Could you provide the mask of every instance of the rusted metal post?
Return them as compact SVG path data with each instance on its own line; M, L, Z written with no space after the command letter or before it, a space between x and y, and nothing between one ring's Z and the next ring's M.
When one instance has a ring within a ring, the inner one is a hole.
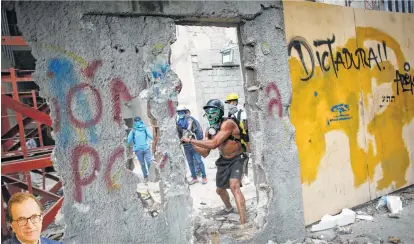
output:
M38 135L39 139L40 147L43 147L44 145L42 136L41 123L37 121L36 122L38 131ZM36 92L35 90L32 90L32 93L33 105L35 109L38 109L37 105Z
M7 236L8 235L8 231L6 221L7 223L6 218L4 206L3 194L1 194L1 201L2 205L1 210L2 208L1 217L2 234L3 236Z
M2 136L7 132L10 130L10 124L8 112L8 109L2 103L1 108L1 126ZM2 143L2 147L4 151L8 151L9 148L13 145L13 141L11 140L7 140L6 142ZM1 92L2 94L5 93L3 84L1 84Z
M26 144L25 134L22 116L20 113L16 112L16 117L19 127L19 133L20 145L25 159L26 157L27 159L28 155ZM10 68L10 72L12 84L13 95L13 99L20 103L19 97L17 84L16 79L16 75L15 70L14 68Z

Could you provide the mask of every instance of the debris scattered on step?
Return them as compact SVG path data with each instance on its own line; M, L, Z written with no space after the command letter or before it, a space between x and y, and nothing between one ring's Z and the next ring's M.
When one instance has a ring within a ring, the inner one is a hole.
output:
M217 217L216 220L219 221L224 221L227 219L224 217Z
M388 238L389 243L390 242L396 244L401 243L401 242L400 238L391 236Z
M231 222L239 222L240 218L238 214L232 213L227 216L227 220Z
M351 234L352 232L352 231L351 227L337 227L336 230L337 233L340 234Z
M238 229L238 226L234 224L228 223L224 223L220 229L221 231L230 230L234 230Z
M349 209L343 209L341 213L337 215L333 216L328 214L323 216L321 220L318 224L313 225L310 232L314 232L333 228L337 226L343 226L347 225L352 224L355 222L356 218L356 213L353 211Z
M374 217L373 219L373 216L367 215L358 214L356 217L357 219L364 220L373 221Z

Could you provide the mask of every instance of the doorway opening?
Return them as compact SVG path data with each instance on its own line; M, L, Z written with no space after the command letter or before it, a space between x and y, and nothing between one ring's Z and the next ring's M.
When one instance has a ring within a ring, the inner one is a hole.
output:
M231 27L197 26L176 25L176 42L171 45L171 68L178 76L182 83L182 89L178 97L178 106L177 111L184 109L194 119L199 122L203 134L210 127L203 106L211 99L219 99L224 105L224 117L234 116L240 121L248 134L248 120L245 107L244 81L242 71L237 28ZM218 149L212 150L207 157L201 157L182 145L182 150L186 160L186 175L193 203L194 214L199 221L196 227L196 238L200 241L207 240L215 233L227 234L237 239L248 239L258 232L255 222L258 201L256 188L254 183L253 163L251 157L244 166L241 191L244 195L246 206L246 225L240 230L240 218L236 202L231 190L227 190L230 197L230 201L235 211L230 214L222 215L218 214L224 207L224 203L216 192L216 178L217 168L215 163L220 156ZM245 156L250 155L249 143L245 143L246 147ZM233 101L226 104L226 100ZM177 115L177 124L180 119Z

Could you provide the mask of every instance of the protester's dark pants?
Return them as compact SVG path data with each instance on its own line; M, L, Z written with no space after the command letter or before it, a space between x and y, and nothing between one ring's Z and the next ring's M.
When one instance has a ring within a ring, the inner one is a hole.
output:
M200 154L194 149L192 145L186 144L188 145L184 145L184 149L187 161L190 169L191 175L192 178L195 179L197 178L196 173L195 165L198 164L203 178L207 177L206 176L205 167Z

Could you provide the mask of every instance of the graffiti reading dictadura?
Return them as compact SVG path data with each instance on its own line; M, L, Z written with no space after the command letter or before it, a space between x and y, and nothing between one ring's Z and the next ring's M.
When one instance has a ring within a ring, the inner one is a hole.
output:
M325 72L333 71L338 79L338 69L359 69L367 67L371 68L375 67L380 71L384 70L386 67L381 67L380 62L384 62L383 58L387 59L387 49L386 42L382 40L382 45L378 44L376 49L371 47L367 51L361 47L352 52L345 47L341 50L335 52L332 47L335 42L335 35L324 40L314 40L312 45L316 48L325 48L326 50L322 52L315 51L316 59L322 71ZM294 37L290 42L288 46L288 54L291 55L293 48L297 52L303 68L307 76L300 79L303 81L307 81L313 77L315 69L315 57L311 47L307 41L302 37ZM305 62L305 53L309 54L310 65Z

